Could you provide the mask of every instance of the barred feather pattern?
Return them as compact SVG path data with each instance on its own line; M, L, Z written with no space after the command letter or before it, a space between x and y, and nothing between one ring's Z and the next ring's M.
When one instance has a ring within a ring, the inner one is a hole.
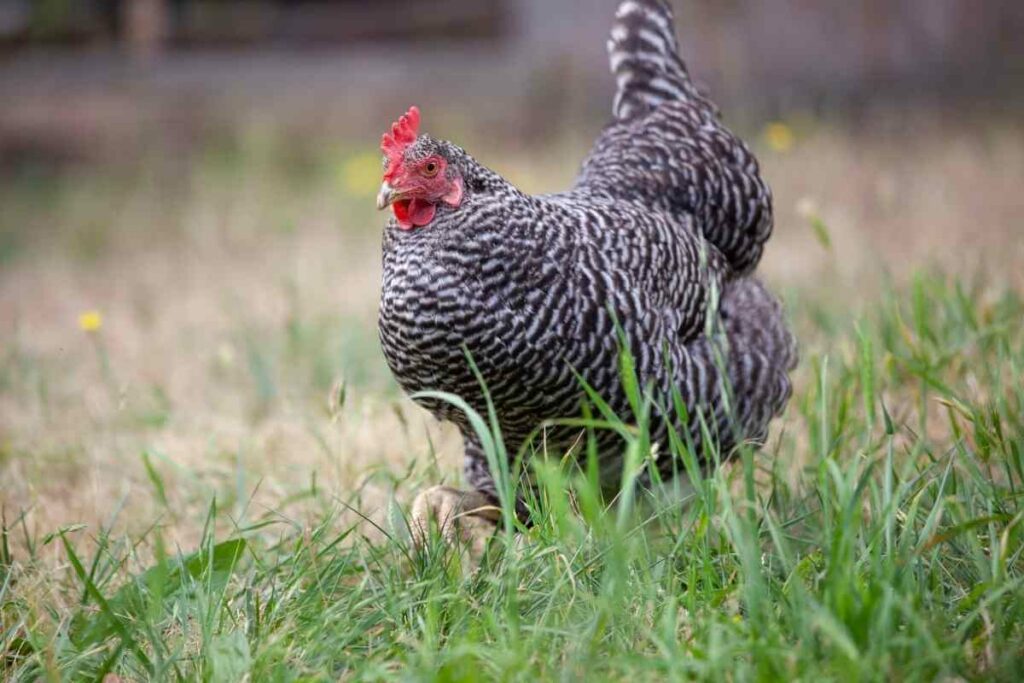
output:
M617 83L613 121L598 138L577 179L575 188L670 213L694 216L704 237L718 248L738 274L753 271L773 230L772 196L769 188L760 176L758 162L747 146L721 123L717 107L697 89L679 57L670 7L660 0L628 0L620 5L608 45L612 71Z
M613 114L617 120L627 120L639 114L646 113L669 101L684 101L714 117L718 115L718 107L698 90L678 52L673 13L670 4L661 0L626 0L619 5L607 45L611 70L616 82L617 89L613 104Z
M431 224L407 231L393 220L385 227L379 329L383 353L399 384L409 392L436 390L458 394L479 412L486 411L484 394L465 357L472 356L494 403L508 451L514 454L542 420L579 415L582 395L580 378L594 388L624 420L633 418L620 376L619 347L623 340L633 357L639 385L652 388L659 410L652 424L654 440L664 443L670 427L689 440L699 458L708 433L725 456L741 441L761 442L771 419L783 409L790 395L789 372L796 363L796 347L777 300L750 274L770 229L770 196L747 149L718 126L715 110L687 80L675 90L655 82L664 101L640 91L637 79L623 81L634 91L616 99L616 110L629 113L603 133L573 189L561 194L527 196L456 145L421 134L405 152L406 160L441 154L466 188L459 207L439 204ZM676 55L670 16L662 2L629 0L620 7L616 24L640 36L632 43L612 32L616 50L648 50L650 25ZM464 414L441 400L418 398L438 418L456 423L465 437L465 475L471 487L494 494L494 484L481 448ZM610 432L598 440L602 470L613 484L621 470L621 445ZM757 188L763 188L760 220L767 216L767 231L756 248L746 221ZM543 438L549 450L563 452L579 442L578 430L552 427ZM690 419L681 425L672 406L673 395L682 400ZM666 77L686 76L677 57ZM678 464L658 463L668 473Z

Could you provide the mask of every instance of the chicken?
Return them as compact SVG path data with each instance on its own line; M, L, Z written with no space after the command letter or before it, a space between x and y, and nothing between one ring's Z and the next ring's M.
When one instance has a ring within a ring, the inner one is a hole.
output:
M527 195L454 144L419 133L420 111L413 106L382 138L385 169L377 207L393 209L383 237L383 281L378 327L384 355L399 384L408 392L431 390L457 394L479 412L486 413L485 395L467 356L474 361L492 399L508 452L514 454L542 420L580 415L583 379L625 420L633 418L620 373L619 350L624 343L632 355L640 385L652 389L657 405L672 405L672 396L681 397L690 419L679 425L674 409L652 420L652 440L664 442L670 424L688 437L699 459L708 433L724 458L740 443L764 440L770 420L784 408L791 391L788 373L796 364L796 346L776 299L752 275L773 228L771 194L749 149L722 124L716 106L694 86L678 54L671 8L660 0L627 0L618 7L608 45L612 72L617 83L612 122L602 131L570 191L538 196ZM465 443L464 470L470 492L438 486L422 494L413 507L413 520L421 531L432 517L452 536L455 517L495 520L496 487L481 445L465 414L446 401L420 396L416 400L438 418L459 426ZM621 471L621 442L611 431L599 437L599 460L605 485L616 484ZM549 428L543 439L548 452L566 453L580 437L577 428ZM656 463L665 477L682 468L664 457Z

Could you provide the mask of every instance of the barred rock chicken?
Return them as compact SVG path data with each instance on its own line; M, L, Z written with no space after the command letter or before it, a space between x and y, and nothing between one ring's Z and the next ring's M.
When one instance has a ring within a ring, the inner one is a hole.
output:
M702 456L704 434L712 435L723 458L741 442L763 441L770 420L782 410L790 395L788 372L796 363L796 348L777 301L752 275L773 228L771 194L748 147L721 124L717 107L696 88L678 54L670 6L661 0L627 0L619 5L607 47L617 87L611 123L602 131L570 191L540 196L526 195L454 144L419 133L420 112L413 106L382 138L385 170L377 207L393 209L383 239L383 283L378 328L386 360L401 386L409 392L436 390L458 394L482 414L486 411L483 391L467 360L467 351L478 367L495 406L508 453L515 454L533 429L546 419L580 415L583 378L625 419L632 417L617 359L623 343L633 355L639 382L669 406L675 390L685 403L690 423L675 426ZM496 488L480 444L465 415L442 400L416 399L438 419L454 421L464 435L466 492L446 487L429 488L413 504L412 518L421 530L432 519L453 534L455 517L479 530L495 519ZM600 466L608 484L618 483L622 445L611 433L600 438ZM553 428L544 435L547 452L566 453L579 438L578 430ZM652 439L664 441L674 410L652 421ZM663 457L656 463L666 476L680 466Z

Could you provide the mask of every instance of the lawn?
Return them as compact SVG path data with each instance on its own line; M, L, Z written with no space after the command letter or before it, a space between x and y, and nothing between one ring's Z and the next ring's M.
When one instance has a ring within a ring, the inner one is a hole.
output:
M335 680L967 680L1019 680L1024 652L1024 299L1019 189L1024 179L1024 134L1017 125L923 125L889 135L797 122L785 150L758 142L780 215L761 273L784 300L802 345L794 397L762 451L745 450L705 476L684 443L648 444L645 418L625 424L596 405L592 429L618 428L627 457L618 498L602 500L587 472L550 453L528 466L540 485L531 528L502 527L479 564L435 539L422 553L411 548L405 518L410 498L425 485L459 481L459 438L402 397L388 375L376 344L380 217L371 209L380 163L372 147L335 142L295 147L293 138L257 127L205 144L182 164L143 158L129 164L19 169L0 186L0 505L0 670L6 680ZM477 155L531 191L565 185L582 150L556 147L545 150L484 150ZM693 475L694 491L681 500L665 490L638 490L631 484L652 458L674 458ZM638 415L650 408L637 394Z

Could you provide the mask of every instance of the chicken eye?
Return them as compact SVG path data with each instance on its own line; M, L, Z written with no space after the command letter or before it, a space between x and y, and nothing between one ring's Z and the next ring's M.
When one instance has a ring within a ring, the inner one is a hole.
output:
M424 176L431 177L435 176L438 172L439 168L438 162L430 161L424 165L422 169L422 173Z

